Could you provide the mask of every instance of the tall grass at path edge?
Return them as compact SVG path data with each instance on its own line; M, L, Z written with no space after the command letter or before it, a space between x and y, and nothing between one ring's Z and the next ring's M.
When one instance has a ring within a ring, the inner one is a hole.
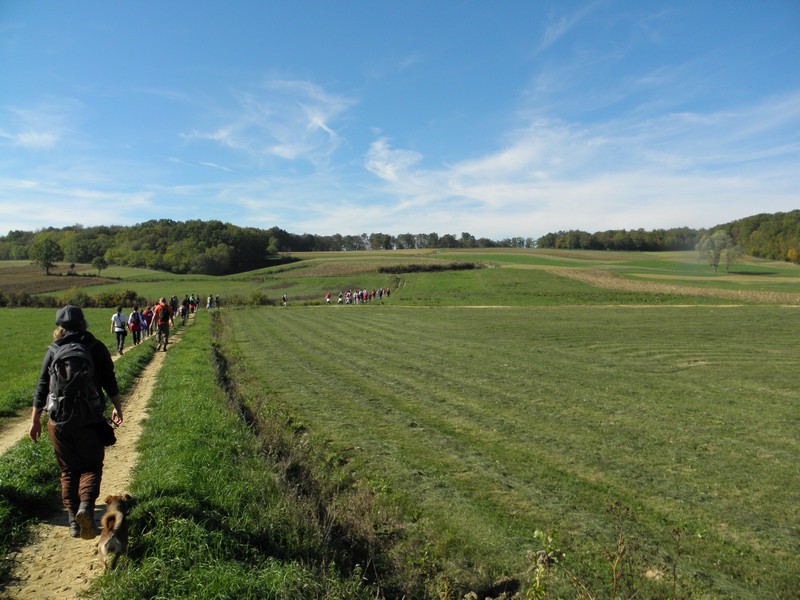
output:
M225 393L217 386L210 342L208 313L200 312L179 343L168 352L160 373L139 444L140 454L130 489L137 503L131 518L131 542L127 559L114 575L101 578L94 589L101 598L333 598L375 598L375 592L362 585L360 572L341 573L335 565L327 563L316 532L280 490L252 432L229 404Z

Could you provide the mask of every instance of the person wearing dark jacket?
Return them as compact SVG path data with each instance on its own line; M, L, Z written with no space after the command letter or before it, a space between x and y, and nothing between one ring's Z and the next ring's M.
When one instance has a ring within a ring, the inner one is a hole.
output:
M67 511L71 536L92 540L97 534L94 518L95 503L99 495L105 451L104 442L99 425L106 425L101 414L97 423L66 427L48 420L48 434L52 441L61 476L62 502ZM113 360L107 347L87 331L87 324L80 306L67 305L58 311L56 317L56 328L53 333L54 347L74 342L85 345L89 350L94 365L95 381L100 392L105 391L113 405L112 420L116 425L122 424L123 418L119 388L115 376ZM49 347L44 358L40 375L33 398L32 420L28 436L36 443L42 432L41 416L47 402L50 384L49 368L53 359L53 348Z

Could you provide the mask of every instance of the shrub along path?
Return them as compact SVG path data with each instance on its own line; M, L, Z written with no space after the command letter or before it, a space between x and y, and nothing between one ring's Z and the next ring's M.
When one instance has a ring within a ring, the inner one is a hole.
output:
M11 581L4 591L3 597L17 600L46 598L56 600L72 599L88 587L92 580L103 572L103 567L97 558L96 542L69 537L66 512L62 509L45 517L34 533L34 541L12 557L16 563ZM132 470L137 461L136 445L141 433L141 423L145 417L156 379L164 361L164 353L156 352L152 362L143 372L130 393L123 398L123 410L124 422L117 430L117 443L106 451L103 476L96 514L98 524L104 508L103 499L112 494L121 494L128 491ZM183 328L176 328L171 333L172 344L179 341ZM27 435L29 415L24 421L24 435ZM14 437L15 444L20 437Z

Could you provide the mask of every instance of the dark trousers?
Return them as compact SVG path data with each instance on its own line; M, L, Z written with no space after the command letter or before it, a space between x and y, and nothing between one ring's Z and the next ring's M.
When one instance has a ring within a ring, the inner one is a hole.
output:
M168 342L169 334L169 323L159 323L157 327L157 342L160 347L163 342L163 348L166 348Z
M116 337L117 351L122 352L126 335L126 330L117 331L115 330Z
M80 427L72 429L54 425L52 421L48 421L48 432L52 441L61 476L62 501L65 508L73 514L77 513L80 502L90 502L93 506L100 493L105 448L96 430L91 427Z

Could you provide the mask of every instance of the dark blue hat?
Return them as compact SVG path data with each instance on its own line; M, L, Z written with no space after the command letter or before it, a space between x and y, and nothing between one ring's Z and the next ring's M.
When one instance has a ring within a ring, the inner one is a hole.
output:
M79 330L83 328L85 321L83 313L80 307L72 305L67 305L58 311L56 317L56 325L68 330Z

